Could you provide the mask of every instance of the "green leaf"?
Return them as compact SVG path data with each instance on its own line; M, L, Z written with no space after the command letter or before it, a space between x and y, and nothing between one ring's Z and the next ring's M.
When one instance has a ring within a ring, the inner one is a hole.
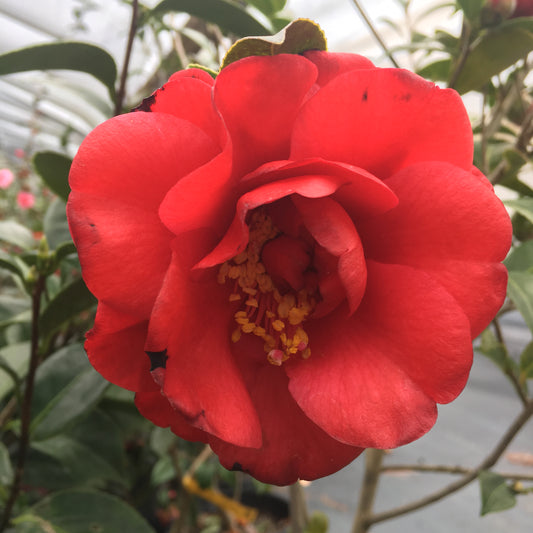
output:
M248 0L248 3L252 5L268 16L270 16L284 9L287 0Z
M0 354L5 364L9 365L11 371L6 372L4 368L0 368L0 401L7 394L13 390L15 384L11 375L12 371L14 373L21 379L25 376L28 368L30 352L30 342L23 342L21 343L8 345L0 349Z
M512 271L509 272L508 293L511 299L515 304L525 321L529 329L533 331L533 272L526 272Z
M479 90L493 77L527 55L533 48L533 20L523 18L506 21L495 28L489 30L481 37L468 56L454 87L458 92L462 94L472 90Z
M15 256L12 256L3 250L0 250L0 269L7 270L16 275L22 280L24 280L26 271L25 269L21 267L20 263L16 260Z
M9 453L5 445L0 441L0 486L8 486L11 484L13 476L13 470L10 459Z
M458 8L462 10L467 18L474 23L478 21L482 8L485 3L485 0L457 0L457 4Z
M306 533L327 533L329 525L329 520L326 514L320 511L316 511L311 514L303 532Z
M533 198L520 198L515 200L508 200L504 201L505 205L513 209L524 217L532 223L533 223Z
M57 436L40 441L32 443L32 448L54 459L61 464L70 477L78 484L104 487L106 481L112 481L121 485L123 484L123 478L113 465L104 459L91 448L65 435L57 435Z
M76 248L73 242L64 242L55 249L55 255L57 263L59 263L66 257L71 254L76 253Z
M274 36L246 37L237 41L228 51L222 63L221 69L240 59L251 56L270 56L283 53L297 54L302 53L308 50L326 50L327 44L325 36L323 32L317 24L307 19L297 19L292 22L282 30Z
M516 503L516 499L514 494L510 487L506 484L506 479L495 473L487 471L482 471L479 476L480 487L481 491L481 516L494 512L502 511L513 507Z
M91 294L82 278L79 278L65 287L51 300L44 310L39 320L39 325L41 329L46 335L50 335L62 326L62 325L76 317L80 312L91 309L97 302L96 298Z
M31 230L20 224L12 220L0 220L0 240L19 247L23 249L29 249L35 247L36 241Z
M533 342L530 342L523 351L520 358L520 375L519 379L522 384L528 379L533 379Z
M54 249L63 243L71 241L71 237L66 216L66 205L64 201L58 198L57 198L52 201L45 214L43 221L43 229L49 245L51 249Z
M51 190L66 202L70 191L70 187L68 183L68 178L70 167L72 162L71 158L59 153L48 151L46 152L37 152L33 158L33 165L36 171Z
M266 27L243 8L235 2L228 0L163 0L150 11L148 15L160 15L163 13L175 11L180 12L184 12L215 24L226 30L239 36L271 34L271 28Z
M513 248L511 252L504 262L505 265L509 271L525 271L533 269L533 241L528 241L523 243L517 247Z
M31 509L31 514L41 518L52 524L54 528L59 528L66 533L86 533L90 532L105 533L125 532L130 533L155 533L154 531L136 510L117 497L97 491L78 489L58 492L43 499Z
M443 81L448 79L450 71L451 65L451 59L442 59L434 62L418 70L417 69L417 74L426 79L434 81Z
M47 359L39 368L37 373L34 391L34 398L32 408L32 420L31 427L34 439L46 439L58 433L74 421L89 412L99 400L109 385L90 365L82 346L77 344L68 346L60 350Z
M103 49L88 43L76 42L58 42L36 45L9 52L0 56L0 75L36 70L62 69L80 71L90 74L100 81L108 88L111 98L114 99L117 70L116 65L111 55Z

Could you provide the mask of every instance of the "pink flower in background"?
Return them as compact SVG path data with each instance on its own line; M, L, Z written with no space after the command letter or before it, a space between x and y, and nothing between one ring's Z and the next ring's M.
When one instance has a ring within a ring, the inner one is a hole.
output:
M0 169L0 189L7 189L11 184L14 180L14 176L11 170L6 168L2 169Z
M23 149L19 148L18 148L14 150L14 154L17 158L21 159L25 157L25 153Z
M35 196L30 192L24 191L22 191L18 193L17 198L17 202L18 206L22 209L29 209L33 207L35 203Z

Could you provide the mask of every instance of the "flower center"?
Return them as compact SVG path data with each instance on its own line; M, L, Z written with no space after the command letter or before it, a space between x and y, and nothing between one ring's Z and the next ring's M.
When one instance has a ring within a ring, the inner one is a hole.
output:
M232 342L238 342L243 333L255 335L265 341L264 349L271 364L279 366L293 355L298 354L305 359L311 355L308 336L301 325L312 312L317 304L315 292L305 287L297 291L290 289L282 293L276 286L261 260L261 253L264 245L282 235L265 212L259 210L252 213L249 226L249 241L245 250L221 265L218 275L219 284L233 283L233 290L229 297L229 302L240 302L239 310L233 316L238 327L232 332Z

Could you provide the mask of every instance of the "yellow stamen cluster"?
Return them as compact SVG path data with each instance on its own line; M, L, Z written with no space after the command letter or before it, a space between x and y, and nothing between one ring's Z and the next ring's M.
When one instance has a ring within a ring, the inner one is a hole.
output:
M222 264L218 274L218 283L223 284L233 281L233 291L229 297L229 302L241 302L240 308L234 316L237 327L233 332L231 338L236 343L241 337L242 333L253 334L264 340L264 347L269 363L279 366L292 355L299 353L305 359L310 356L309 339L301 325L314 309L316 301L305 289L296 292L281 294L274 284L260 260L261 249L266 242L275 238L279 233L268 216L259 210L252 215L249 227L249 241L246 250Z

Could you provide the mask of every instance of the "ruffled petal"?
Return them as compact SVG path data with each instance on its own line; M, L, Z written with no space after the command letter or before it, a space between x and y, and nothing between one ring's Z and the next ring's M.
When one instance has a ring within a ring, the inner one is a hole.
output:
M135 404L141 415L150 420L156 425L160 427L169 427L175 434L184 439L195 442L208 442L208 435L204 432L193 427L187 421L179 412L172 408L167 399L158 391L154 392L140 392L135 395Z
M468 320L454 299L428 275L408 267L396 265L384 265L367 261L368 279L365 297L357 312L348 319L341 309L322 319L307 323L311 355L308 360L291 362L285 365L290 379L289 390L304 412L325 431L339 440L356 446L386 448L396 447L418 438L431 428L437 416L435 402L445 403L454 399L465 387L472 361L472 350Z
M215 270L191 273L191 266L212 245L213 237L210 232L197 231L178 236L173 243L173 257L151 317L147 342L145 348L149 352L163 353L167 356L165 369L159 369L156 377L162 384L163 393L173 407L194 427L240 446L257 447L261 446L261 431L256 412L231 351L231 329L234 311L228 300L228 292L217 283Z
M450 89L442 89L412 73L399 69L367 69L349 72L334 78L303 106L294 124L292 135L291 159L315 157L344 162L364 168L380 178L385 179L404 167L419 161L447 161L469 171L472 164L473 146L471 126L463 104L458 94Z
M236 176L241 176L267 161L286 159L289 153L292 124L307 93L314 83L317 75L317 69L311 62L300 56L289 54L281 54L275 56L265 57L256 56L245 58L222 69L215 82L214 99L217 109L221 112L233 143L234 155L234 172Z
M320 87L324 86L330 81L339 75L354 70L375 68L372 62L363 56L351 53L334 53L315 50L311 50L303 53L303 56L315 64L318 69L318 77L316 82Z
M288 485L300 478L310 480L325 476L335 472L350 462L361 453L362 449L342 444L329 436L305 416L288 392L288 380L282 368L263 363L258 364L248 354L262 349L257 340L244 336L233 348L249 389L253 401L259 415L263 438L263 445L258 450L234 446L216 439L211 439L210 444L224 466L229 469L246 471L263 482L279 485Z
M339 277L344 287L349 306L352 313L357 309L363 297L365 291L367 274L363 248L357 231L351 219L340 205L330 198L308 199L299 196L295 196L291 199L301 215L305 226L320 246L325 249L331 254L338 257L338 271Z
M150 373L150 361L144 350L144 346L148 328L148 317L141 321L136 317L119 312L101 302L98 306L94 327L87 335L85 346L89 359L94 368L107 380L123 388L134 391L156 391L157 387Z
M414 165L403 170L388 180L387 184L394 190L400 199L398 207L382 215L361 222L357 226L363 242L366 256L379 262L410 265L425 271L442 284L458 301L470 320L473 337L481 332L501 306L505 297L507 276L505 268L499 263L504 259L511 244L511 226L509 216L485 178L444 163L431 162Z
M166 114L134 113L111 119L97 128L86 138L74 160L70 174L71 193L67 207L70 230L78 250L85 280L90 290L100 301L104 301L125 312L145 319L155 300L169 262L171 234L160 221L158 213L159 205L167 192L180 178L212 158L218 149L208 136L192 124Z

